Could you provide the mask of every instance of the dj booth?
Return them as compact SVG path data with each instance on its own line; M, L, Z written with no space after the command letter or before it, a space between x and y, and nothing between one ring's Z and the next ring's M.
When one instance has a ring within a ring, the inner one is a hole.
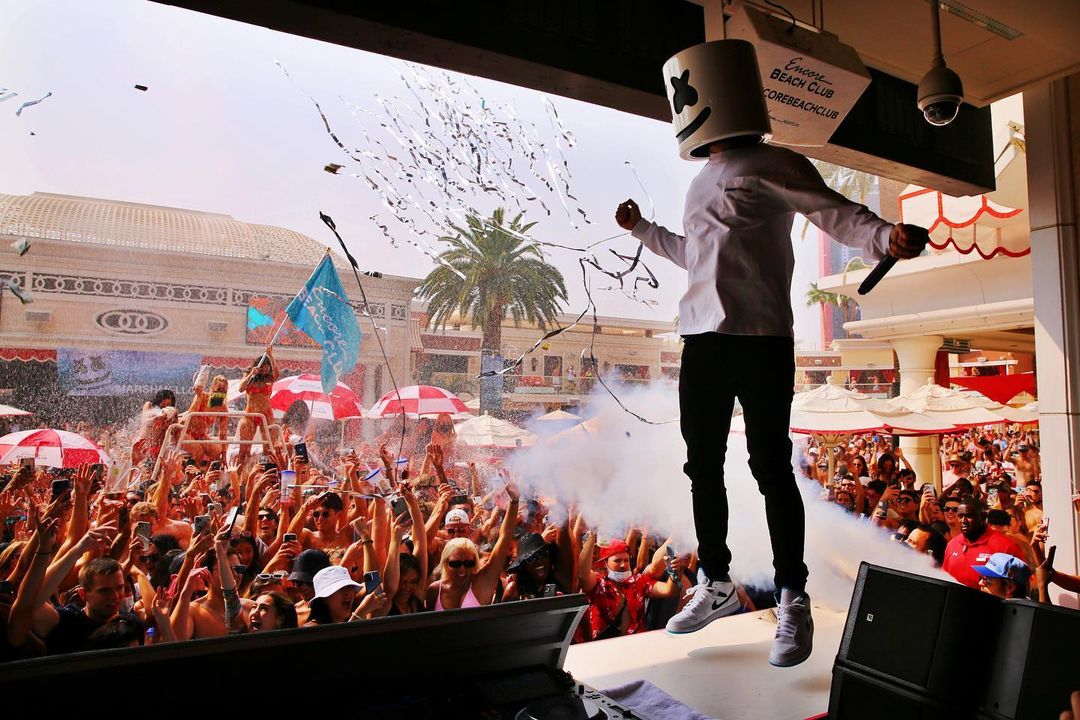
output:
M460 718L474 720L604 720L608 718L645 719L577 681L562 669L574 630L587 605L583 595L572 595L461 610L390 617L367 621L156 645L142 648L99 651L51 657L0 665L0 696L13 719L31 711L40 717L59 717L61 713L83 713L92 707L127 715L135 708L151 717L236 717L293 711L300 717L328 711L334 717L397 720Z

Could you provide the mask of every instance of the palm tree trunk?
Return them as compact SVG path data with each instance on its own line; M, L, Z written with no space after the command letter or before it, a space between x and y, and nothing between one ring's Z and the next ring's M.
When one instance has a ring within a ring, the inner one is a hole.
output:
M501 305L495 305L485 320L483 328L482 349L490 350L495 354L499 354L501 350L501 330L502 322L505 316L505 308Z

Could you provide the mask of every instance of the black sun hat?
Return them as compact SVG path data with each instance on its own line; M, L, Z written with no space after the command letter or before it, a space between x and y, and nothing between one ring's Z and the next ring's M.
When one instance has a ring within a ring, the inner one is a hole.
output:
M553 543L547 543L539 533L528 533L520 538L518 542L518 553L508 567L511 572L518 570L528 561L539 553L546 551L553 560L557 557L557 545Z

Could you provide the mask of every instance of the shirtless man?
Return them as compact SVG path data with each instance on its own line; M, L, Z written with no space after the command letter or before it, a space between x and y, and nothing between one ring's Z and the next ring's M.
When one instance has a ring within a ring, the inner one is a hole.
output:
M216 553L212 556L207 556L205 565L192 571L182 589L180 599L172 615L172 623L178 639L193 639L224 636L228 634L226 622L225 597L218 576L217 562L225 561L230 568L239 562L237 557L232 551L223 558L219 558ZM241 623L246 622L246 615L254 604L251 600L241 599ZM205 591L205 595L191 600L194 594Z
M164 534L171 535L176 538L181 548L187 549L192 539L192 526L185 521L172 519L161 515L156 507L151 502L139 502L132 509L130 513L132 523L150 522L152 527L151 535Z
M344 505L340 496L333 492L326 492L320 495L311 497L306 500L290 523L289 532L296 534L298 542L305 549L313 548L326 551L336 548L347 548L353 541L352 529L348 525L339 529L339 519L344 511ZM312 531L304 527L310 511L316 530Z

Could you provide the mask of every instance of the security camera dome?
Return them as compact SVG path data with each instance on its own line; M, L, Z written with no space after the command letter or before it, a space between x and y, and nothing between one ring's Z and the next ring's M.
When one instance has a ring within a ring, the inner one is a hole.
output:
M954 120L963 101L963 89L960 77L942 63L934 65L928 73L921 80L918 87L917 104L927 122L936 126L945 126Z

